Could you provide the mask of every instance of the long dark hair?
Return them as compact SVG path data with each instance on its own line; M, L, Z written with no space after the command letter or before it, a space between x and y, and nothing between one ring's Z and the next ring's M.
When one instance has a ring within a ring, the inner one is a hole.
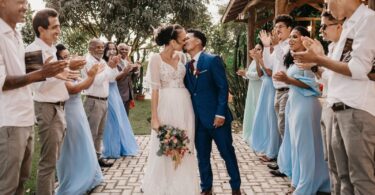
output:
M103 59L107 62L109 61L109 57L106 55L109 49L109 45L112 44L115 46L116 52L116 56L118 52L116 44L110 41L105 44Z
M291 51L290 48L288 52L284 57L284 64L288 70L289 66L290 68L290 65L294 64L294 59L292 55L291 56ZM293 28L293 30L297 30L301 35L302 36L310 37L310 33L309 32L305 27L301 26L297 26Z

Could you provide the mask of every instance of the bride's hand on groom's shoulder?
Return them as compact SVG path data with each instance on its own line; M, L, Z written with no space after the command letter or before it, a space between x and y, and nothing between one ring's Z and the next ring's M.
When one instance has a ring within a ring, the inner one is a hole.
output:
M156 131L157 133L159 131L160 123L158 119L156 118L152 118L151 121L151 126L152 130Z

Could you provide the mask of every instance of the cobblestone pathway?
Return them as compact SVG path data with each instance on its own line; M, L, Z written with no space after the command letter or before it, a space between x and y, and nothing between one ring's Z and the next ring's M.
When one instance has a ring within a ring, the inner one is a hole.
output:
M137 136L137 140L140 147L140 155L133 157L129 157L118 159L112 167L104 170L105 182L96 188L91 195L142 195L140 187L148 154L148 148L149 136ZM237 134L234 134L234 143L239 164L242 181L241 188L244 194L250 195L255 194L265 194L269 195L276 194L284 195L287 191L289 182L287 179L283 178L272 177L265 163L262 163L255 154L242 140L241 135ZM212 158L211 159L214 177L214 193L217 195L230 195L231 191L229 183L229 177L226 171L225 165L218 152L214 146Z

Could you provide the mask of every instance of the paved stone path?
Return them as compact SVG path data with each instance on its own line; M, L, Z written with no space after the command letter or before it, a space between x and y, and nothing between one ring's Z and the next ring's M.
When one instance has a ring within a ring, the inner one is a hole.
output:
M105 182L96 188L91 195L142 195L140 187L148 154L148 148L149 136L137 136L137 140L140 147L140 154L134 157L128 157L117 159L112 167L104 170ZM274 177L270 174L266 164L261 162L255 154L242 139L240 134L234 134L234 143L239 164L242 182L241 188L244 194L250 195L255 194L262 194L273 195L271 194L284 195L288 190L288 186L290 182L285 178L280 178ZM214 177L213 189L216 195L230 195L231 191L229 183L229 177L226 171L225 165L218 152L214 143L212 159L211 159Z

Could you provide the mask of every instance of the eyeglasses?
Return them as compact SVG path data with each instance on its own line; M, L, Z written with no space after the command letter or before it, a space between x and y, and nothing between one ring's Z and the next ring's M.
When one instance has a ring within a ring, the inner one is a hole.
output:
M324 31L328 28L327 27L335 25L338 25L340 23L334 23L332 24L322 24L320 28Z

